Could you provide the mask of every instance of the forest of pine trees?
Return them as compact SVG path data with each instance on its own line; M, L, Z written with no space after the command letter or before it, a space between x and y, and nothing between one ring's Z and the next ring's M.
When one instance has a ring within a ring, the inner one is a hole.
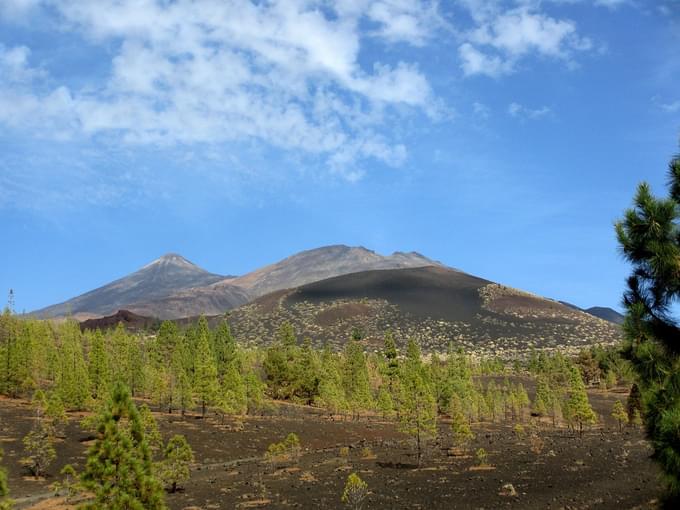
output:
M159 481L145 479L150 456L163 457L162 478L172 490L186 479L186 466L170 462L192 459L179 438L164 448L148 407L135 408L132 399L144 398L159 412L218 416L273 413L276 399L318 407L334 417L347 419L380 418L394 421L398 428L412 437L419 463L429 440L446 434L449 442L461 448L473 437L471 424L482 421L522 424L533 418L541 426L567 426L580 433L597 419L588 402L583 375L595 365L625 381L626 371L610 367L611 352L595 351L582 359L572 360L560 354L535 353L521 366L510 367L498 359L477 360L451 346L446 356L423 356L417 343L411 339L401 352L393 335L387 331L382 350L366 353L359 333L353 335L342 352L313 348L310 339L299 340L290 324L284 324L269 347L243 348L232 335L226 319L211 329L204 317L182 329L172 322L164 322L156 333L129 333L122 325L106 331L82 331L74 320L57 323L16 317L7 311L0 316L0 392L10 397L32 398L39 419L26 441L27 461L37 475L47 469L53 457L51 444L68 411L94 410L90 428L110 437L107 441L141 448L132 458L108 460L101 457L110 447L99 443L92 448L83 480L99 498L112 497L93 485L102 466L93 462L129 462L139 477L138 489L152 499ZM129 424L125 433L112 427L118 412ZM520 380L536 380L533 400ZM437 421L445 415L452 425L440 430ZM135 437L138 421L145 437ZM155 499L143 503L149 507L160 504Z

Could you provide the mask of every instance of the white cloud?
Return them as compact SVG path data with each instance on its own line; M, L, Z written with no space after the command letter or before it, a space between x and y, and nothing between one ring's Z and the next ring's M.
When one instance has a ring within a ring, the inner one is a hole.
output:
M472 106L473 108L473 114L478 117L484 120L490 118L491 114L491 110L486 104L478 102L474 102Z
M418 46L423 45L433 34L433 28L446 24L439 14L436 1L423 4L409 0L385 0L369 2L368 17L374 22L378 24L380 28L375 32L380 36L391 41L405 41Z
M405 158L404 146L377 133L387 116L415 112L434 116L436 102L427 79L414 62L385 63L375 59L368 68L360 63L359 56L364 37L378 38L387 45L399 42L421 47L437 29L437 5L431 2L342 0L335 6L319 1L290 0L255 3L248 0L179 0L172 2L157 0L100 0L94 3L77 0L12 0L13 13L40 5L59 14L63 28L83 37L90 45L104 45L112 50L110 73L104 82L90 83L80 89L70 89L61 83L42 93L52 81L36 65L30 66L28 47L0 48L0 70L9 70L0 83L0 123L68 136L106 134L131 144L218 143L235 140L255 140L281 148L321 156L334 168L343 160L349 167L368 157L396 166ZM359 26L366 21L377 27L368 35Z
M660 104L661 109L666 112L669 113L674 113L680 111L680 100L669 103L664 103Z
M490 56L477 49L469 43L464 43L459 47L458 51L463 71L466 76L481 74L493 77L497 77L508 73L512 71L512 62L503 60L500 56L494 55Z
M571 20L554 18L537 10L537 6L525 5L521 1L519 6L503 9L500 2L484 2L477 0L463 0L463 4L469 12L476 25L464 35L465 41L459 46L458 51L463 71L466 76L478 74L496 77L514 72L519 61L532 54L564 61L572 67L571 58L574 53L591 50L593 45L589 38L579 36L575 23Z
M537 120L545 117L551 114L552 110L546 106L536 109L529 108L513 101L508 107L507 111L509 115L516 118L533 120Z

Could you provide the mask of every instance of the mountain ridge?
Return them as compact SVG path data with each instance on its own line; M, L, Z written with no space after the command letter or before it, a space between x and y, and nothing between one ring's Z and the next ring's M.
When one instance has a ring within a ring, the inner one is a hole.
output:
M136 314L164 319L171 319L202 314L220 314L268 293L305 284L335 276L379 268L417 267L442 264L415 252L398 252L385 256L363 247L353 247L345 245L331 245L303 251L240 276L227 276L211 273L196 265L177 253L168 253L152 261L133 273L68 300L30 313L47 319L71 314L78 318L87 318L107 316L124 309Z

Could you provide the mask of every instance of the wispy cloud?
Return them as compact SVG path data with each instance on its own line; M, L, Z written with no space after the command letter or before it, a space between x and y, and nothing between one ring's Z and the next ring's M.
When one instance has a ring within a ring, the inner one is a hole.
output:
M30 51L27 47L0 47L0 64L4 77L0 79L0 123L13 127L41 131L41 135L94 136L102 133L132 144L218 143L237 140L259 140L276 147L325 157L333 168L351 167L368 158L396 166L405 158L404 146L379 132L387 115L436 115L437 104L427 78L414 61L383 62L377 57L368 65L360 63L359 56L365 37L378 38L385 45L400 43L421 47L437 29L438 10L435 3L392 0L377 2L343 0L331 7L321 2L295 1L256 3L245 0L160 1L110 0L83 2L72 0L10 0L3 12L30 14L32 9L55 9L64 29L81 36L90 44L113 48L107 80L77 90L62 84L51 88L46 85L54 81L29 59ZM369 33L361 32L360 24L370 22L376 28Z
M521 119L537 120L545 117L551 114L552 111L549 107L545 106L535 109L529 108L516 102L512 102L508 107L507 111L510 116Z
M507 5L500 1L488 2L477 0L462 0L461 2L474 21L474 27L464 34L464 41L458 48L461 68L466 76L479 75L497 77L515 72L519 63L530 55L556 59L564 62L572 67L574 54L591 50L593 45L589 38L579 35L575 22L568 19L558 19L540 11L540 2L511 2Z

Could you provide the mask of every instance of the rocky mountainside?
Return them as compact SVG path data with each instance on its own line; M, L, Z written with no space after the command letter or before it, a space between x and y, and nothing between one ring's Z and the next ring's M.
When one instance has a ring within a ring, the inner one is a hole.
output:
M177 254L167 254L146 265L134 273L64 302L35 311L33 315L43 318L59 317L71 314L76 317L106 316L124 308L135 311L130 305L134 303L147 303L164 299L173 294L187 289L206 286L225 279L225 276L210 273Z
M351 247L343 245L334 245L301 252L274 264L266 266L245 275L229 281L229 283L244 288L255 298L274 291L296 287L337 276L371 270L408 268L441 265L440 263L415 252L396 252L388 256L384 256L363 247Z
M416 267L441 264L414 252L407 253L397 252L386 257L364 248L335 245L304 251L271 265L256 270L241 277L223 276L210 273L175 254L166 255L154 261L133 274L65 302L32 312L36 316L48 318L63 316L70 313L79 318L99 317L112 314L122 309L144 316L151 316L163 319L174 319L202 314L211 315L221 314L255 298L274 291L298 286L336 276L374 269L390 269Z

